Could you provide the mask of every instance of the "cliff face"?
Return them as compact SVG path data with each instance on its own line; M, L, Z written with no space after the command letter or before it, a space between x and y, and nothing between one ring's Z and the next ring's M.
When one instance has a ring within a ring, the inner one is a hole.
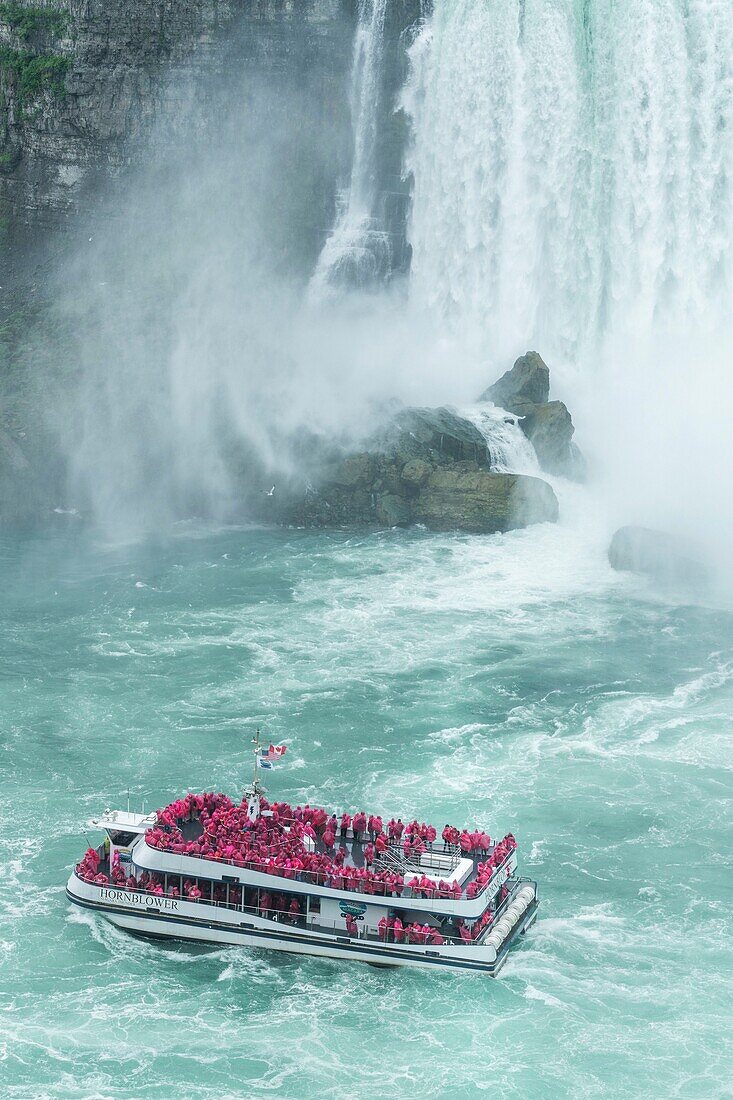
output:
M0 0L0 228L4 235L8 263L20 270L38 260L38 240L64 223L129 166L151 155L151 144L173 140L180 127L213 124L204 104L218 78L234 73L260 74L276 88L278 80L299 84L310 105L314 126L328 133L334 159L316 197L326 219L336 181L347 169L349 137L348 80L358 0L33 0ZM389 62L385 76L390 116L404 58L403 30L420 17L421 0L393 0L387 28ZM384 126L383 174L386 195L399 191L400 122ZM397 197L398 215L405 203Z
M41 0L43 6L16 0L0 3L0 209L11 257L18 265L32 258L37 240L87 204L107 181L120 176L130 164L151 154L150 141L162 142L195 114L191 104L204 95L207 82L230 67L257 67L272 74L289 67L317 73L323 85L342 87L349 64L354 12L350 0L166 0ZM341 104L340 118L333 118L333 103L323 96L324 123L342 128L349 123Z
M334 223L337 190L349 177L352 149L349 85L360 0L0 0L0 520L39 516L63 497L64 459L46 425L47 382L77 360L69 350L69 319L59 326L52 308L60 284L77 286L78 264L101 223L120 222L112 239L138 251L146 226L134 223L143 179L142 215L150 216L152 193L164 208L176 193L182 215L170 231L181 241L219 204L242 221L242 209L258 225L278 269L306 280ZM385 222L397 242L395 266L405 268L404 221L407 187L400 174L405 125L393 109L404 72L408 29L422 16L422 0L390 0L381 98L379 180ZM181 201L181 191L195 180L196 200ZM90 287L78 284L80 308ZM73 324L94 324L80 316Z

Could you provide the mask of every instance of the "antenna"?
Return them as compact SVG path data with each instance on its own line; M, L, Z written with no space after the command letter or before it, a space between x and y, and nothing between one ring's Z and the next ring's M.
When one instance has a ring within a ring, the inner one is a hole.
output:
M128 786L127 793L127 809L128 815L130 812L130 790Z
M260 737L260 730L258 726L255 735L252 740L254 747L253 775L252 784L255 795L260 792L261 785L257 775L261 744Z

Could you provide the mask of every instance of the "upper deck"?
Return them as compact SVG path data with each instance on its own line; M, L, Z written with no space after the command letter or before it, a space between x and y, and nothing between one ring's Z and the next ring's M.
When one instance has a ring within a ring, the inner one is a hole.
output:
M389 906L465 916L468 920L481 914L516 868L516 845L511 835L496 843L481 831L470 832L446 826L440 841L434 827L392 820L385 831L380 818L365 814L345 815L341 822L320 807L291 807L286 803L258 804L254 815L245 800L238 806L225 796L211 793L185 796L156 815L156 823L145 832L144 841L135 843L133 863L140 870L193 876L217 883L235 883L274 888L285 878L292 893L375 902L387 898Z
M90 826L102 828L108 831L116 831L138 835L142 835L157 824L157 811L152 811L146 814L120 810L106 809L99 817L90 819Z

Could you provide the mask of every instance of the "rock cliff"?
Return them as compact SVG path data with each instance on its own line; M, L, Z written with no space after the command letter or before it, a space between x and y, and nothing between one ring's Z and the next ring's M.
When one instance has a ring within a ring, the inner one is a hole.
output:
M21 270L39 259L38 242L86 206L129 167L158 153L159 144L174 140L182 127L216 125L216 104L211 102L212 81L224 72L246 68L274 73L289 66L318 74L320 102L329 125L343 132L348 125L347 109L337 89L343 87L349 64L354 11L349 0L256 0L47 0L41 5L17 0L0 3L0 202L10 256ZM214 117L206 114L207 98Z
M562 401L549 401L550 383L550 370L536 351L529 351L515 362L514 366L480 396L479 401L490 401L517 416L522 429L534 448L541 467L549 473L565 476L575 480L582 480L585 475L585 464L582 454L573 440L575 430L570 413Z
M302 97L310 103L315 128L329 133L334 158L319 180L312 248L317 250L331 221L336 183L348 172L349 140L348 80L358 0L148 0L0 0L0 221L9 263L22 272L45 258L49 231L66 223L131 166L157 154L156 145L175 140L188 126L215 127L217 112L215 89L217 78L243 73L273 82L273 111L277 113L277 86L296 81ZM393 108L405 61L403 32L420 17L420 0L391 0L387 24L384 111L380 152L381 182L390 219L404 220L404 184L398 180L404 132Z
M242 122L256 141L264 133L288 173L262 173L278 223L272 227L271 252L290 276L307 278L333 224L338 191L348 177L351 160L351 124L348 93L359 0L0 0L0 424L7 446L0 447L0 516L23 515L57 502L64 477L61 457L44 428L38 351L28 351L28 334L39 330L44 364L61 359L49 307L68 253L78 258L98 223L119 218L129 194L129 179L144 173L185 173L188 147L220 149L231 139L246 145ZM405 126L393 105L404 74L407 29L421 16L421 0L389 0L380 123L379 184L384 219L393 238L395 265L404 268L408 260L403 231L407 184L399 177Z
M558 517L558 502L550 485L538 478L492 471L486 441L475 426L448 408L428 409L407 408L400 411L385 428L368 441L364 450L335 459L323 466L315 485L291 486L265 503L264 513L277 520L305 526L325 526L370 524L392 527L420 523L431 530L462 530L478 533L494 533L541 522L555 522Z

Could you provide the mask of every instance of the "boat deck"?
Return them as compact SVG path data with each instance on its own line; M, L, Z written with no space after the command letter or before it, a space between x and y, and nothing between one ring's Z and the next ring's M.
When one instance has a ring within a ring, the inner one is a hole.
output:
M434 878L444 879L448 883L458 882L464 891L477 878L479 866L495 849L493 844L483 853L462 853L456 846L448 845L441 841L436 841L427 846L425 852L418 858L406 859L400 844L393 842L383 856L376 856L372 866L376 869L386 869L399 871L407 878L424 874ZM342 846L347 850L343 865L361 869L368 868L365 850L370 841L368 836L355 840L352 831L348 830L345 836L341 832L337 833L334 848L329 850L322 837L317 838L313 849L318 855L331 856ZM200 821L194 818L179 825L184 841L198 840L204 831Z

